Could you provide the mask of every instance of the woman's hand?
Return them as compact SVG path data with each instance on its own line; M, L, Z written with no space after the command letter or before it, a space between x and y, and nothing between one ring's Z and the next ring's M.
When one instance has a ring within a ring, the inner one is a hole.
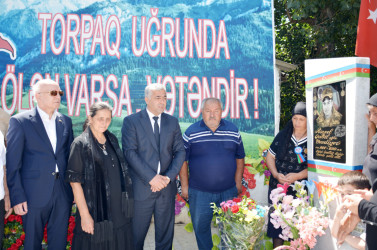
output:
M278 180L280 184L283 184L288 182L288 181L285 175L280 173L278 173L275 178Z
M89 234L94 234L94 221L91 216L90 214L86 214L88 215L81 216L81 226L83 231Z
M296 173L289 173L285 176L286 178L288 183L291 184L295 182L295 181L300 179L298 174Z

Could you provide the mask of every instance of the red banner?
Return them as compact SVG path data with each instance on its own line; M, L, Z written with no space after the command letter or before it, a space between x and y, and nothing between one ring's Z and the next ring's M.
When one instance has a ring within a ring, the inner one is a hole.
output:
M355 55L362 57L370 57L370 64L377 67L377 48L376 44L377 40L377 0L362 0L360 8L358 28Z

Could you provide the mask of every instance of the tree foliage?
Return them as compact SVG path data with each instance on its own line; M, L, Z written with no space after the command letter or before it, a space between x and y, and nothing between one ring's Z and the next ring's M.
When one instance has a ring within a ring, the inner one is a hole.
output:
M281 128L291 117L291 109L297 101L305 101L305 87L304 60L309 59L343 57L350 57L355 56L355 50L360 0L336 0L332 1L328 0L275 0L274 3L275 10L276 54L277 59L297 65L298 68L282 77L281 94ZM371 95L377 91L377 69L371 66Z

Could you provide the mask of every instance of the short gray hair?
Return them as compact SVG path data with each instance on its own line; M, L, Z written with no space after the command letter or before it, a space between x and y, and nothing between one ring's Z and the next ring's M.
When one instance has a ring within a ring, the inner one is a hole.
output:
M150 97L152 93L152 91L164 90L166 93L166 88L161 84L157 83L153 83L149 85L145 88L145 97L150 98Z
M36 95L40 90L40 85L43 84L59 84L53 80L49 79L42 79L38 81L32 86L33 95L36 96Z
M203 100L201 104L201 110L203 110L208 101L209 102L215 102L219 103L219 104L222 110L223 106L222 108L222 101L221 103L220 99L213 97L209 97L204 99Z

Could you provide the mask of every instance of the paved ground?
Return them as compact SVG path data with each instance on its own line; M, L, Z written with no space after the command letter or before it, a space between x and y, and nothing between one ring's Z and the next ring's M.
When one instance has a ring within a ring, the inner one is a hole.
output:
M187 232L184 228L185 224L175 224L174 238L173 242L173 246L174 250L195 250L199 249L197 248L195 236L193 232L191 233ZM145 242L144 246L144 250L155 250L154 235L154 224L152 223L149 229Z
M175 217L175 229L174 233L173 246L174 250L198 250L198 249L194 232L188 232L183 228L189 223L191 223L191 219L188 215L188 207L183 207L180 214ZM152 217L152 222L149 229L145 242L144 246L144 250L155 250L155 238L153 218ZM218 228L212 227L212 233L218 233Z

